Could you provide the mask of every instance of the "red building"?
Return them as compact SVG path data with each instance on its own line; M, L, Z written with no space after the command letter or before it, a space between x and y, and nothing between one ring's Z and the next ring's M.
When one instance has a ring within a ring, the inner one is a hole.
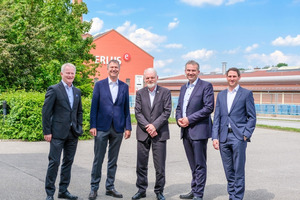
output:
M103 65L96 70L100 72L100 76L96 76L95 81L107 78L107 64L110 60L114 59L120 61L120 72L119 79L125 82L129 85L129 94L134 95L136 90L143 87L143 82L141 78L145 69L153 66L154 57L149 54L133 43L116 31L112 29L112 30L93 36L96 47L95 49L92 49L90 53L96 57L96 63L100 63ZM136 75L138 75L138 79L136 82Z

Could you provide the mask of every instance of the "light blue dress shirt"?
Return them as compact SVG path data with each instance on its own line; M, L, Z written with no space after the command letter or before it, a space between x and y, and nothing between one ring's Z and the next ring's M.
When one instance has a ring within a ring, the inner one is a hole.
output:
M62 79L62 82L66 91L69 101L71 109L73 106L74 100L73 87L73 83L70 88Z

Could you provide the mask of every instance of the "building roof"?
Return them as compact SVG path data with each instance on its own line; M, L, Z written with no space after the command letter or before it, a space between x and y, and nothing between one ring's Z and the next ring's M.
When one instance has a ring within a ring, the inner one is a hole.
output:
M113 29L110 30L106 32L96 34L93 36L94 40L94 41L112 32L114 32L121 36L122 37L127 40L141 50L150 56L154 59L154 57L144 50L131 41L115 30Z
M273 69L269 70L257 70L249 72L242 72L241 75L240 84L248 89L255 91L300 91L300 68L294 68L296 69L276 70ZM219 91L225 89L227 86L227 82L226 78L224 74L200 74L199 78L212 83L215 90ZM158 83L172 90L180 90L180 86L187 82L185 75L179 75L177 76L167 77L159 79Z

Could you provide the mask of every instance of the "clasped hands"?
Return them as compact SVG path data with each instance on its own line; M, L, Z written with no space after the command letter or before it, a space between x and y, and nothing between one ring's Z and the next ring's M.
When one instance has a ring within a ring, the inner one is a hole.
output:
M129 130L125 130L124 138L126 139L130 138L131 134L131 131ZM92 136L96 136L97 134L97 129L96 128L92 128L90 129L90 133Z
M178 119L178 121L177 122L179 126L184 128L188 126L189 126L189 121L187 117L185 117Z
M153 126L155 125L149 124L145 126L146 130L148 133L152 138L156 136L157 134L158 136L158 134L155 127Z

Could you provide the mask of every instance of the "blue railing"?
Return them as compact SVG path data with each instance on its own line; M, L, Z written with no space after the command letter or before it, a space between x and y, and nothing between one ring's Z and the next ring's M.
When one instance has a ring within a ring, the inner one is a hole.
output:
M258 114L268 114L287 115L300 115L300 105L282 104L255 104L256 112ZM172 97L172 113L174 112L178 103L178 97ZM129 99L130 101L130 107L133 108L134 108L135 104L135 96L133 95L131 95Z

